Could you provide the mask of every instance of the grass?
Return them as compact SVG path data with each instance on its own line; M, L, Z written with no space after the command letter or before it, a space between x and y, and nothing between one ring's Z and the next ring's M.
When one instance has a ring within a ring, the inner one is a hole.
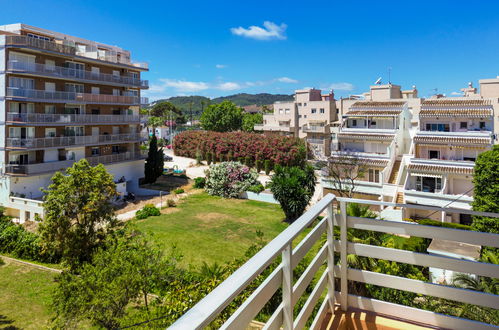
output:
M183 264L197 266L204 261L209 264L213 263L224 264L236 257L242 257L247 248L257 239L256 231L258 230L264 233L264 239L270 241L289 225L283 222L284 214L278 205L254 201L233 199L229 200L209 195L203 192L199 192L188 196L179 203L177 207L167 209L168 214L135 221L139 229L152 234L154 240L167 250L173 243L177 246L184 257Z
M19 328L26 329L39 329L47 326L50 319L50 312L49 307L51 300L51 293L55 285L54 278L58 273L38 269L31 266L4 259L5 265L0 265L0 328L13 329Z

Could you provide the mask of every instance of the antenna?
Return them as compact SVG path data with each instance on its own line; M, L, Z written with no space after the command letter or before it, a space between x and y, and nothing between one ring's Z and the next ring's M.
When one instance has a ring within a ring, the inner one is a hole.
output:
M375 82L374 84L377 85L377 84L381 84L382 77L379 77Z

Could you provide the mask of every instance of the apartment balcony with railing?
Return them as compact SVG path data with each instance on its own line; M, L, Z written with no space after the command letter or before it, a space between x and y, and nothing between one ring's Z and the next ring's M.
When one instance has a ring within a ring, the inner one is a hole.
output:
M110 95L104 94L79 93L75 92L57 91L51 91L28 89L9 87L6 90L6 97L10 99L31 101L36 102L64 103L91 104L105 104L128 105L141 105L148 104L148 98L133 96Z
M148 80L141 80L131 75L117 75L100 73L96 73L89 71L43 64L14 61L7 61L7 72L16 74L25 73L32 75L80 81L97 82L103 84L129 86L143 88L148 88Z
M147 63L137 62L130 61L130 56L128 52L118 52L107 49L101 49L94 45L89 45L77 44L69 40L63 40L49 41L40 39L36 39L28 36L5 36L5 44L8 46L24 48L25 47L45 51L53 52L71 56L76 56L96 60L119 64L123 64L145 70L149 69Z
M77 160L61 160L63 161L58 161L26 164L10 164L5 166L5 173L11 175L32 175L59 171L71 166ZM86 158L92 166L94 166L100 163L104 164L145 159L147 155L141 152L140 153L128 152L121 153L106 155L87 157Z
M48 148L63 147L79 145L94 145L109 144L126 143L143 141L147 139L147 135L142 133L130 133L126 134L115 134L99 135L77 136L52 137L38 138L11 138L13 137L6 138L6 148L13 149L35 149Z
M19 124L42 125L55 125L86 124L106 124L129 123L140 123L140 116L136 115L104 115L82 114L53 114L31 113L7 113L6 119L7 123Z
M498 218L499 214L366 200L339 198L329 194L316 204L174 323L169 329L202 329L221 316L222 311L267 269L270 275L260 280L260 284L249 296L229 317L222 320L222 329L246 329L272 297L277 297L281 303L271 310L272 315L265 321L264 329L351 329L345 323L345 317L350 317L355 329L409 329L434 328L457 329L498 329L490 324L376 299L360 293L350 291L349 281L386 288L415 293L420 301L429 301L439 298L487 308L497 309L499 305L498 295L440 284L393 275L356 268L350 261L352 256L380 259L422 267L430 267L491 278L499 278L499 265L463 259L456 256L443 256L349 241L348 230L352 228L396 235L420 237L436 240L442 240L499 248L499 235L495 234L421 225L409 222L364 218L347 215L348 203L359 203L370 206L397 207L408 209L414 208L438 212L453 212ZM305 270L294 280L294 270L307 254L312 257ZM369 314L368 320L352 315ZM388 320L392 323L392 327L382 324ZM339 227L339 235L335 234L335 226ZM319 220L318 215L326 215ZM282 292L276 296L279 288Z
M305 125L302 127L302 131L305 133L311 133L326 134L330 134L330 126L328 125L317 125L307 124L309 125Z

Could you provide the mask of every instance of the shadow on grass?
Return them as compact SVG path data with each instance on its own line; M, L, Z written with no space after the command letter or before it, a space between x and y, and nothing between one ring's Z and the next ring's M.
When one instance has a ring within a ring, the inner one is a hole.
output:
M5 330L13 330L20 329L20 328L10 325L11 324L15 321L14 320L8 319L7 316L3 315L0 314L0 327Z

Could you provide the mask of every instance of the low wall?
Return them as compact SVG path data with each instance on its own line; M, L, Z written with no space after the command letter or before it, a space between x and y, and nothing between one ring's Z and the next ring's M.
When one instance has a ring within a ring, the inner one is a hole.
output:
M270 203L275 204L279 204L279 202L274 198L272 193L266 192L262 192L258 194L253 192L247 191L241 194L240 198Z

